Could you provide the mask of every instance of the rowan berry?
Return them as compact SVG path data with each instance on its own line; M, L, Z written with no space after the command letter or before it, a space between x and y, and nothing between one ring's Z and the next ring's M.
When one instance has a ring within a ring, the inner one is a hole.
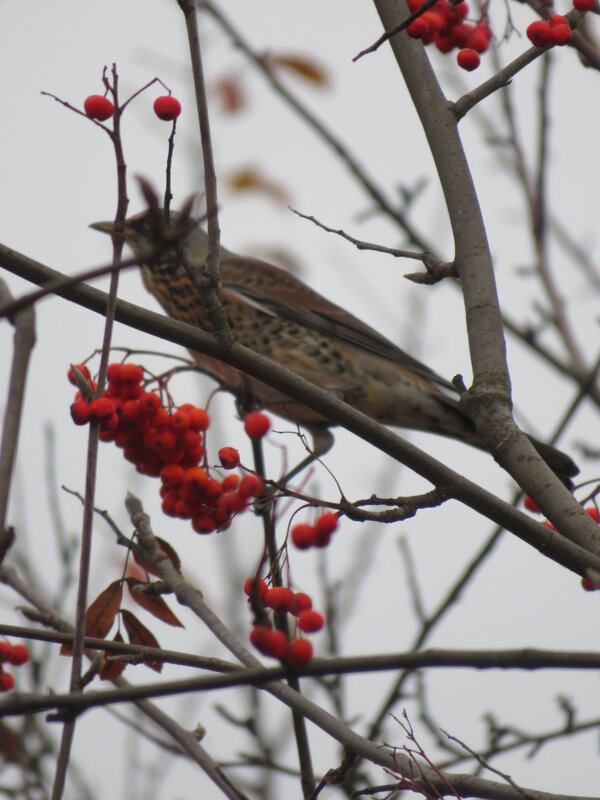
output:
M407 5L411 14L415 13L417 11L421 8L423 1L424 0L407 0Z
M476 50L471 48L460 49L457 55L457 64L463 69L467 71L474 71L480 64L480 57Z
M28 648L23 644L15 644L11 649L7 657L7 661L14 666L20 666L26 663L30 657Z
M264 492L264 484L261 478L254 474L249 474L242 477L239 486L239 491L245 498L258 497Z
M430 28L427 22L426 23L422 16L415 19L406 29L407 35L412 38L416 39L420 39L426 35L430 32Z
M11 644L7 640L2 640L0 643L0 662L7 661L10 654L13 648Z
M185 450L188 453L202 449L202 440L200 434L193 430L187 430L181 435L180 439L181 443ZM201 451L200 455L202 455Z
M110 383L116 384L120 384L121 380L121 369L122 365L119 363L110 363L107 368L107 378Z
M573 7L581 13L591 10L596 7L596 0L573 0Z
M174 490L170 490L164 495L162 500L161 507L162 511L168 516L175 517L177 516L176 509L176 505L179 499L178 493Z
M596 506L591 506L585 509L585 510L590 517L597 523L600 523L600 517L598 509Z
M8 691L14 687L14 679L12 675L4 672L0 672L0 692Z
M235 474L232 474L225 477L222 482L222 487L223 491L232 491L237 489L240 481L239 476Z
M338 516L330 512L325 512L316 519L315 528L318 536L321 535L325 535L333 533L337 528L339 523Z
M539 47L544 47L549 44L551 37L551 28L550 23L540 20L532 22L527 28L525 33L534 46Z
M114 114L114 105L107 97L99 95L89 95L84 102L84 109L87 116L100 121L104 121L109 118Z
M233 469L239 465L240 459L238 450L232 447L223 447L218 452L219 459L222 465L226 469Z
M183 519L192 519L194 512L194 508L193 504L183 499L180 499L176 501L174 508L174 512L177 517Z
M540 513L540 510L536 503L527 495L524 500L524 507L533 513Z
M171 415L169 423L171 428L175 433L179 434L183 433L189 429L191 425L190 416L185 412L180 410Z
M209 478L204 490L204 495L209 498L216 498L223 492L222 485L215 479Z
M295 596L292 590L286 587L273 587L268 589L263 598L266 606L274 610L283 611L287 611L295 606Z
M109 398L101 397L91 401L89 408L91 418L101 422L109 420L115 412L114 404Z
M316 537L316 530L313 525L305 524L298 524L291 530L291 538L294 545L301 550L309 549L310 547L314 546Z
M73 421L76 425L81 426L87 424L90 419L90 406L85 400L81 399L74 402L70 407L70 413Z
M181 486L183 483L185 471L180 465L174 464L168 464L162 468L160 475L161 483L169 489L175 488Z
M550 39L553 44L557 46L564 46L572 39L572 32L570 26L567 24L557 24L551 28Z
M191 427L193 431L206 431L210 425L210 417L204 409L197 408L193 407L189 412Z
M295 593L296 616L302 612L312 609L312 600L308 594L301 592Z
M174 433L169 430L161 430L154 435L153 444L154 448L159 452L166 451L170 451L174 449L176 445L176 438Z
M285 662L293 666L301 666L307 663L312 659L313 653L313 649L312 645L308 640L302 639L293 639L287 646L283 658Z
M155 392L146 392L141 395L137 401L139 412L148 417L152 417L162 406L160 398Z
M267 433L270 428L270 418L260 411L254 411L247 414L244 419L244 428L247 435L252 439L260 439Z
M167 411L161 405L155 412L150 419L151 424L156 428L164 429L169 427L170 421L170 417Z
M198 493L199 493L206 489L210 480L206 471L199 467L191 467L184 471L183 486L192 489ZM222 488L219 485L219 494Z
M178 100L170 95L161 96L156 99L153 106L156 116L163 121L173 121L181 114L181 105Z
M193 517L192 522L192 527L195 532L201 534L208 534L213 532L217 529L217 524L213 516L206 513L202 513Z
M85 379L89 381L91 377L90 371L87 366L81 364L77 364L73 366L83 375ZM75 374L72 367L70 367L67 374L68 379L71 384L75 386L77 385Z
M250 633L250 641L257 650L265 655L277 658L282 658L288 646L288 639L283 631L273 630L265 626L255 626Z
M252 596L253 592L255 586L257 586L258 593L262 599L268 590L268 587L266 583L263 579L254 577L250 577L245 581L243 589L246 595Z
M299 613L298 618L298 625L301 630L307 633L315 632L321 630L324 624L324 616L317 611L313 610L307 610Z
M470 45L476 52L481 53L485 52L489 47L489 41L490 37L487 32L487 26L479 25L477 27L470 37Z
M246 499L236 491L225 491L219 496L218 507L228 514L240 513L246 509L247 505Z
M584 577L581 580L581 585L584 590L588 592L595 591L599 588L595 583Z
M140 384L143 379L143 370L141 366L130 363L121 364L120 378L122 384L133 386Z

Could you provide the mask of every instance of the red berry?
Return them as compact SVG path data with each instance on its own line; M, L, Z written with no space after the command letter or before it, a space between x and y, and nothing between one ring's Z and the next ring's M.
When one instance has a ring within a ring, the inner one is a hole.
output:
M203 431L207 430L210 424L210 417L205 410L198 408L193 408L189 412L191 427L193 431Z
M219 496L222 492L222 487L220 483L216 480L212 478L209 478L206 484L204 491L205 496L209 498L215 498Z
M11 652L13 648L11 644L6 640L2 640L0 643L0 662L7 661Z
M600 517L598 509L596 506L592 506L585 509L587 513L596 523L600 523Z
M232 474L227 476L223 479L222 484L223 491L232 491L237 489L240 481L239 476L235 474Z
M186 430L179 438L179 439L187 454L201 449L201 456L203 453L202 441L199 433L193 430Z
M170 425L170 416L166 410L162 406L157 409L153 415L150 420L151 423L155 428L164 429L168 428Z
M262 578L251 577L245 580L244 587L244 591L246 595L251 596L253 591L254 586L257 585L258 589L258 593L261 598L264 598L265 593L268 591L268 587L266 583Z
M476 52L481 53L487 51L489 44L489 37L483 29L478 26L471 36L469 44Z
M14 687L14 679L12 675L8 673L2 672L0 674L0 692L8 691Z
M75 366L78 371L82 373L86 380L90 381L91 377L90 371L87 366L81 364L77 364L73 366ZM76 386L77 385L74 372L72 368L70 367L67 374L68 379L71 384Z
M245 510L247 507L246 499L240 495L238 491L224 491L219 498L219 502L218 504L219 508L230 514L239 513Z
M169 490L163 497L161 505L161 508L164 514L171 517L177 517L176 509L176 505L179 499L178 493L174 490Z
M315 523L315 528L318 535L325 535L333 533L337 529L339 521L337 516L333 513L327 512L318 517Z
M532 22L527 28L525 33L534 46L539 47L544 47L549 44L551 36L551 27L549 23L544 21L539 20Z
M407 27L406 31L409 37L416 39L419 39L426 35L430 32L430 28L427 22L421 16L416 19Z
M87 116L100 121L104 121L112 116L114 112L114 105L108 98L100 95L89 95L84 102L84 109Z
M451 34L445 33L436 33L434 37L434 42L436 46L439 51L445 54L451 52L455 45L453 38Z
M300 550L304 550L314 546L316 537L316 530L313 525L305 524L300 524L293 527L291 534L291 538L294 545Z
M126 363L121 366L120 378L122 383L131 386L135 386L141 383L144 374L142 367L131 363Z
M264 485L262 479L258 476L254 474L247 474L240 480L239 489L240 494L246 498L254 497L258 497L264 492Z
M29 649L23 644L17 644L12 647L7 659L9 663L15 666L20 666L26 663L29 659Z
M70 412L72 419L75 424L80 426L88 423L90 419L90 406L85 400L76 400L70 407Z
M209 478L207 472L203 469L199 467L192 467L185 470L183 481L183 486L191 489L200 494L207 486L209 482ZM221 490L219 485L219 494Z
M154 103L154 110L157 117L164 121L173 121L181 114L181 105L178 100L170 95L166 95L157 98Z
M284 611L288 611L295 606L295 596L291 589L284 587L273 587L268 589L263 598L266 606L275 610Z
M240 461L239 453L237 449L230 447L223 447L217 452L222 466L226 469L233 469L239 465Z
M307 663L312 659L313 653L313 649L312 645L308 640L302 639L295 639L289 643L285 651L283 659L287 663L293 666L301 666Z
M170 417L170 426L172 431L178 434L183 433L189 429L191 424L190 416L186 412L179 410Z
M153 436L153 446L158 452L171 451L176 447L176 438L174 433L169 430L162 430Z
M573 0L573 7L581 13L588 11L594 8L596 4L596 0Z
M407 0L407 5L411 14L415 13L417 11L421 8L423 1L424 0Z
M599 588L595 583L584 577L581 580L581 585L584 590L588 592L595 591Z
M157 393L151 392L144 393L138 398L137 403L141 413L148 417L152 417L162 406L160 398Z
M301 612L298 616L298 625L301 630L307 633L315 632L321 630L324 624L324 616L317 611L313 610L307 610Z
M296 614L312 609L312 600L308 594L302 592L298 592L295 596L296 604Z
M160 477L162 484L170 489L178 487L183 484L184 476L185 472L183 468L177 464L168 464L161 469Z
M528 510L534 513L540 513L540 509L532 499L527 495L524 500L524 507Z
M192 523L192 527L195 532L201 534L208 534L213 532L217 529L217 524L213 516L204 513L193 516Z
M480 57L476 50L470 48L466 48L459 51L457 55L457 64L463 69L467 71L473 71L480 65Z
M442 14L440 13L434 8L423 13L418 19L425 21L431 33L436 33L445 27L445 20Z
M551 28L550 39L553 44L557 46L563 46L569 42L572 37L572 32L570 26L567 24L557 24Z
M122 365L119 363L113 363L108 365L107 370L107 378L109 382L117 384L121 383L121 369Z
M115 412L115 408L113 402L109 398L101 397L91 401L89 408L91 418L101 422L109 420Z
M255 411L247 414L244 419L244 426L246 434L252 439L260 439L267 433L270 428L270 419L262 411Z
M250 641L262 654L277 658L281 658L286 651L288 644L288 639L283 631L273 630L265 626L255 626L250 633Z

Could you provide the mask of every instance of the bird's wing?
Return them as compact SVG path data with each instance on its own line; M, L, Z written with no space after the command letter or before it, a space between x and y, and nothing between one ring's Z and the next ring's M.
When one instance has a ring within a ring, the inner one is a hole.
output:
M336 338L355 347L404 366L431 382L455 392L452 384L406 353L382 335L343 309L329 301L285 270L258 259L233 255L226 251L226 255L221 259L220 271L223 288L266 313L295 321L307 327Z

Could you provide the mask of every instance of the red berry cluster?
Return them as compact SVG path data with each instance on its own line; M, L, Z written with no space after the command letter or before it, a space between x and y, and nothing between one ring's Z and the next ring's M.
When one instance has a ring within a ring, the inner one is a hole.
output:
M595 591L599 589L598 585L594 582L582 576L581 581L581 586L586 591ZM598 508L595 506L590 506L584 509L591 518L598 524L600 524L600 514ZM534 502L527 496L524 501L524 506L526 508L534 513L541 513L540 510ZM550 521L545 520L542 524L550 530L554 532L560 533Z
M123 452L125 459L133 463L141 474L161 479L162 511L169 516L191 520L194 531L204 534L228 528L233 516L246 510L252 500L262 494L264 489L262 480L254 474L228 475L221 481L211 475L208 466L198 466L205 454L204 435L210 424L210 418L206 411L190 404L181 405L178 410L165 408L158 393L143 391L144 372L142 367L131 363L112 363L107 369L108 387L103 397L88 401L79 390L71 409L72 420L78 425L84 425L93 419L100 423L100 439L105 442L113 441ZM239 466L239 454L234 448L224 447L219 452L221 463L227 470ZM96 387L86 366L77 365L92 392ZM269 418L260 412L251 412L255 419L258 415L270 425ZM69 380L76 385L74 371L68 370Z
M470 72L477 68L480 62L479 54L488 50L491 31L486 23L471 24L464 21L469 11L467 3L463 0L452 2L448 0L438 0L433 7L416 18L406 29L410 37L419 39L426 45L433 43L441 53L447 54L458 47L457 61L460 67ZM415 13L422 7L424 0L406 0L411 13Z
M338 517L334 514L330 512L326 512L318 517L314 525L310 524L299 524L294 526L291 531L291 538L294 545L301 550L305 550L313 547L320 548L328 546L332 535L338 526Z
M551 44L558 46L562 46L568 43L573 35L567 18L561 15L556 14L551 16L548 20L537 20L530 24L526 30L527 36L534 46L541 48Z
M29 659L29 649L23 644L12 645L8 641L4 640L0 642L0 692L8 691L14 687L14 679L12 674L4 672L2 664L7 663L16 666L20 666L26 663Z
M285 633L267 624L258 624L253 627L249 638L254 647L264 655L276 658L287 664L294 666L300 666L309 662L313 654L313 647L309 641L298 636L298 632L311 633L320 631L324 624L324 616L312 608L312 601L309 595L301 592L297 593L286 587L268 587L265 581L259 578L248 578L244 585L244 590L251 600L256 593L264 606L273 610L290 614L294 618L293 635L289 640Z
M84 102L84 110L87 116L98 121L105 121L114 115L114 105L108 97L100 95L89 95ZM166 95L157 98L154 103L154 112L159 119L166 121L173 121L181 114L181 105L178 100L170 95Z

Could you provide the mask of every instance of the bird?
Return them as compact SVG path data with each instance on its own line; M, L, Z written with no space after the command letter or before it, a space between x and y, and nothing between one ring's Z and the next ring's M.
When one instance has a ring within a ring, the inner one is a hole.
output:
M472 421L460 407L455 386L372 328L307 285L289 271L257 258L238 255L220 246L220 280L216 291L236 341L334 394L339 399L384 425L443 435L487 451ZM209 237L198 223L186 228L177 244L169 247L154 261L143 260L156 240L156 210L147 210L125 220L124 240L138 258L143 283L169 316L212 333L200 291L189 276L185 263L201 267L206 259ZM289 398L262 382L214 358L193 351L192 356L199 367L237 397L287 419L328 441L331 421L296 400ZM539 455L568 487L580 470L568 454L529 436ZM111 235L115 224L111 222L97 222L89 227ZM181 221L173 210L169 218L171 227Z

